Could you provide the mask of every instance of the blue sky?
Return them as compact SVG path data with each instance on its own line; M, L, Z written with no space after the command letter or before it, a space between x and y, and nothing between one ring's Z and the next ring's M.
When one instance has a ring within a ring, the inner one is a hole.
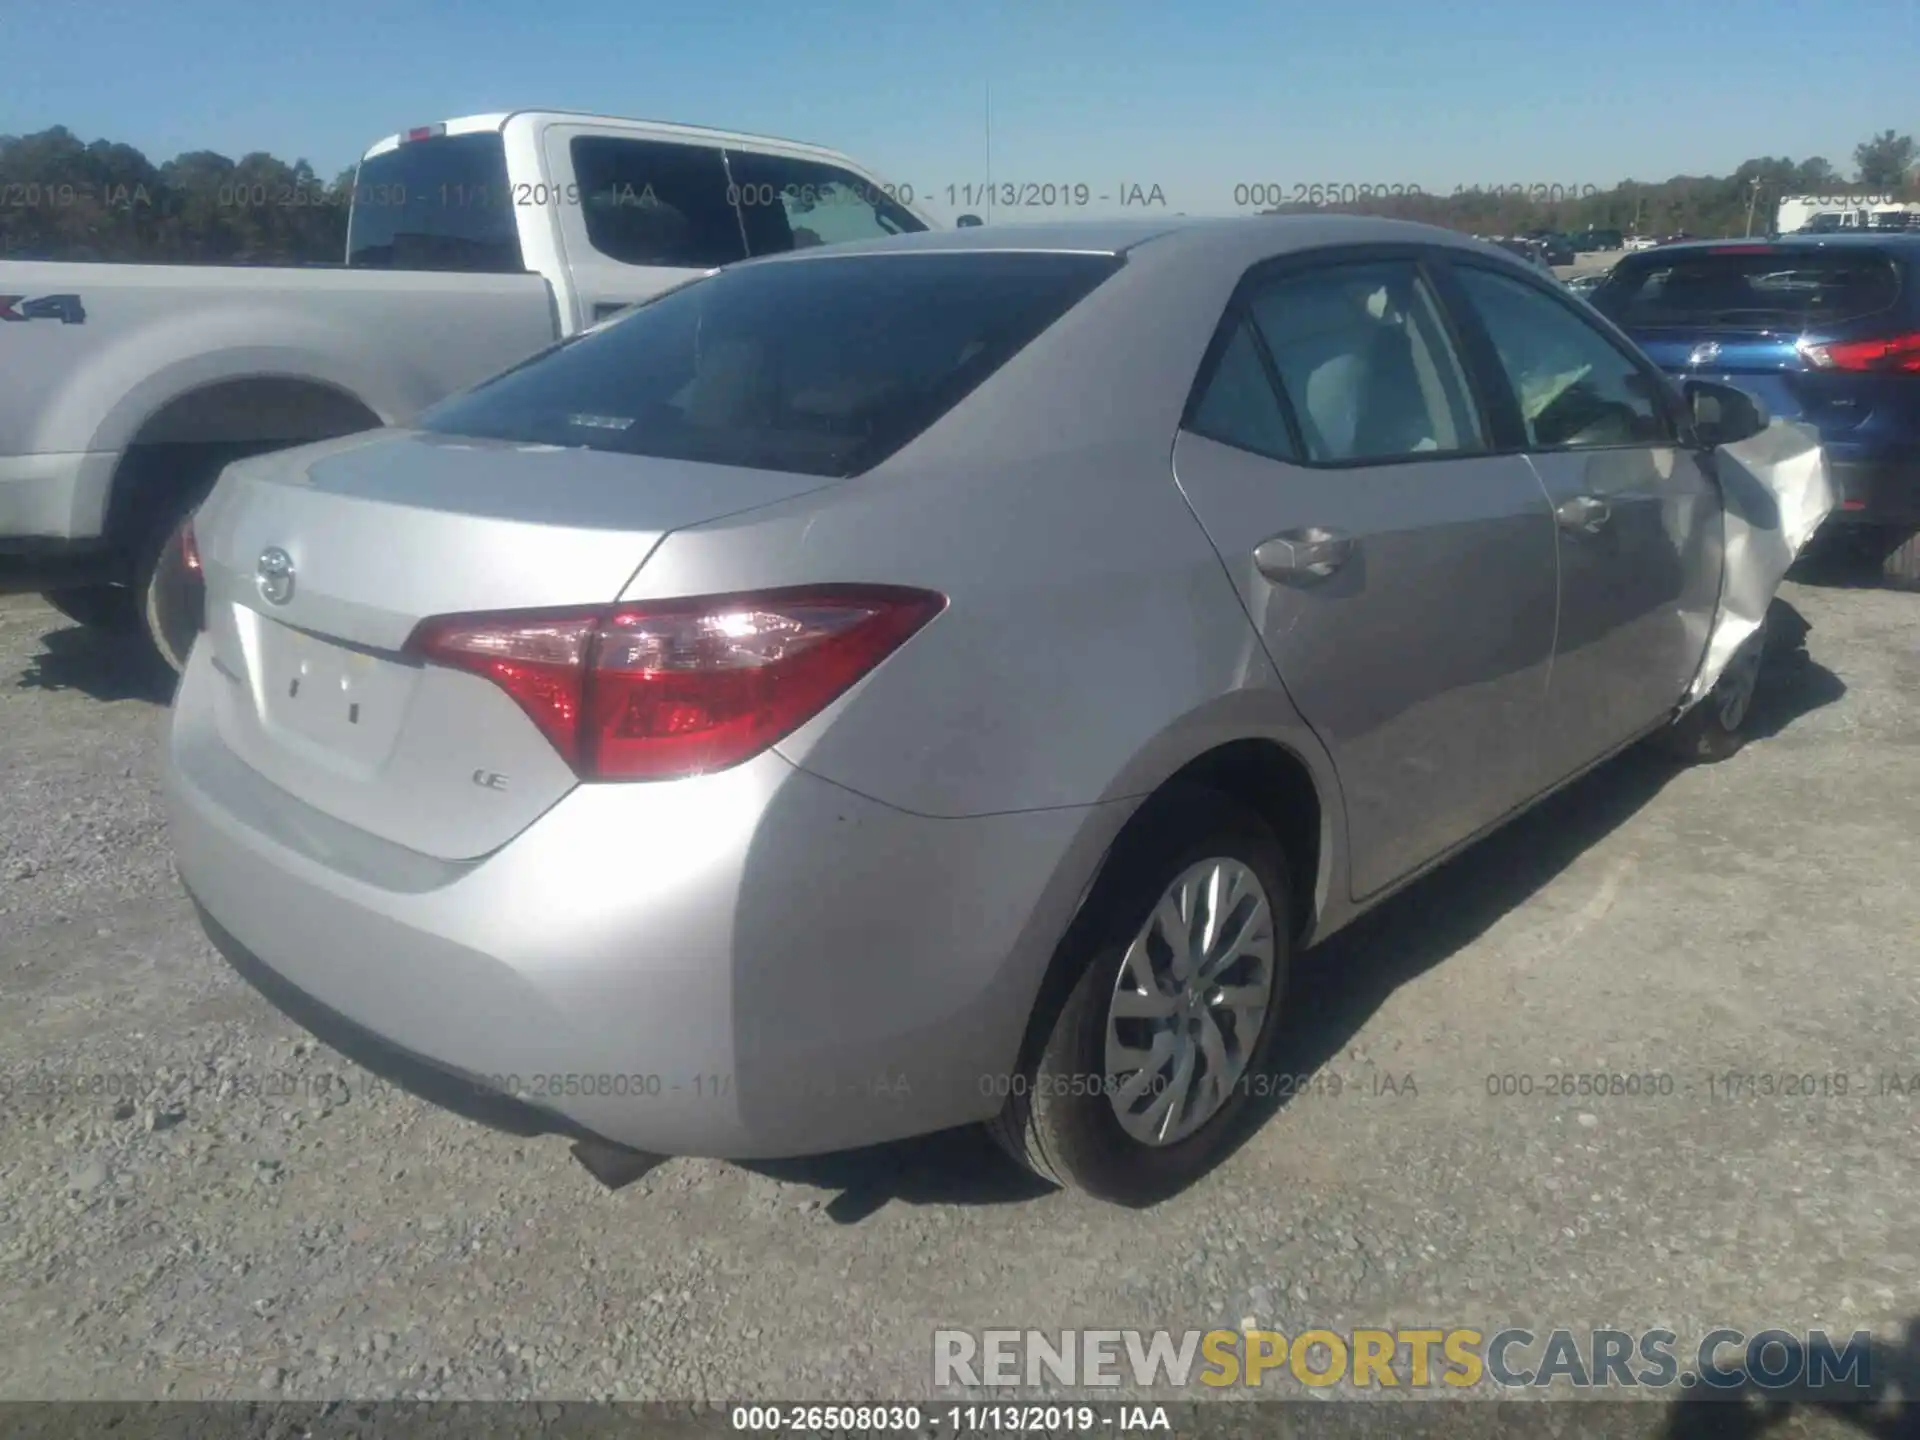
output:
M1091 186L1094 195L1159 185L1172 211L1231 213L1237 184L1593 185L1727 171L1751 154L1823 155L1850 175L1854 144L1883 128L1920 132L1920 7L1911 0L1848 0L1843 8L1764 0L1709 6L1642 0L1572 6L1505 0L1446 5L1387 0L1288 5L1247 0L1046 0L954 6L900 0L824 3L475 0L465 6L347 0L316 6L211 0L0 0L10 64L0 99L0 134L64 123L84 137L126 140L159 161L187 148L306 157L328 179L380 135L457 114L552 106L779 134L843 149L951 217L944 188L988 179L983 92L992 86L992 180Z

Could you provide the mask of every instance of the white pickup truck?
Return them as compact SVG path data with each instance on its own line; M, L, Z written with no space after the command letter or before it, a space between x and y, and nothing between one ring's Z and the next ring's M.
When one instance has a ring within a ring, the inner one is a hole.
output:
M420 410L687 278L753 255L932 227L905 194L838 153L796 143L689 127L542 110L475 116L410 130L372 145L355 173L344 267L166 266L0 261L0 382L0 583L37 590L78 623L141 629L176 669L181 654L158 603L182 521L231 459L412 419ZM254 196L254 203L305 203L308 197Z

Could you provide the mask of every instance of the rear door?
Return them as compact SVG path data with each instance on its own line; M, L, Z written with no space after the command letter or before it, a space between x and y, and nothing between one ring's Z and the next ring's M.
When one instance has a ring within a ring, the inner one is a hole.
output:
M744 259L748 251L742 219L730 187L724 152L716 146L610 133L601 128L561 124L547 127L542 138L547 173L560 178L549 197L530 196L550 205L574 291L572 329L586 328L705 271Z
M1175 469L1184 493L1217 548L1293 700L1334 758L1347 806L1352 888L1358 898L1373 893L1500 818L1539 788L1536 737L1543 717L1555 606L1554 528L1545 493L1522 455L1492 453L1486 423L1413 250L1345 251L1351 259L1284 264L1250 275L1225 318L1175 446Z
M1463 256L1448 265L1448 292L1457 302L1470 353L1501 397L1496 422L1504 444L1523 447L1554 508L1558 541L1559 616L1544 744L1555 777L1570 774L1657 723L1680 699L1698 669L1718 601L1721 566L1720 497L1703 456L1682 441L1676 396L1668 382L1555 287Z

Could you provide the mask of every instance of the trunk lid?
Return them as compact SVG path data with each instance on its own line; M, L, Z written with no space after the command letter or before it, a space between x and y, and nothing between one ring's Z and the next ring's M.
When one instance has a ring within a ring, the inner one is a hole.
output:
M419 662L401 649L421 619L452 613L598 605L614 601L660 539L674 529L782 500L828 483L820 478L559 447L414 432L378 432L254 459L231 467L194 521L207 585L207 646L221 688L215 705L223 740L250 768L309 806L381 838L444 860L476 859L507 842L579 781L516 702L485 678Z

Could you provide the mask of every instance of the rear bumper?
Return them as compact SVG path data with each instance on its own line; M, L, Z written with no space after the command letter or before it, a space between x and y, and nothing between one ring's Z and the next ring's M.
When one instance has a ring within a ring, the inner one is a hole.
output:
M1829 460L1829 469L1836 489L1836 506L1829 519L1832 525L1908 525L1920 527L1920 454L1911 458L1891 461Z
M379 857L378 843L276 790L226 751L214 728L206 646L192 655L172 719L165 788L177 868L216 942L245 974L254 966L288 991L287 1013L326 1037L296 1006L303 1001L439 1072L482 1107L495 1090L523 1097L518 1111L648 1152L763 1159L844 1149L980 1120L997 1110L1044 967L1128 804L951 820L910 816L806 774L771 752L732 770L679 783L579 786L503 849L476 863L445 863L405 851ZM470 1114L454 1094L427 1096Z
M0 456L0 545L21 541L83 541L96 539L103 533L109 492L118 456L110 452Z

